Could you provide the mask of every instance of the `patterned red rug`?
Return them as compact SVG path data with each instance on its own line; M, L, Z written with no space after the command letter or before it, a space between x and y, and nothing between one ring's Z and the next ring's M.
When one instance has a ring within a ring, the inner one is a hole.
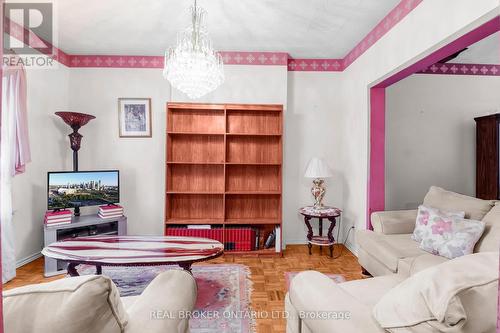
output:
M300 273L301 272L285 272L286 288L287 292L289 290L290 284L292 280L296 275ZM342 275L338 274L326 274L322 273L325 275L335 282L336 283L341 283L346 281L344 277Z
M196 265L191 268L198 286L198 296L195 308L195 315L209 312L218 312L217 319L199 319L195 318L190 320L190 333L197 333L240 333L255 332L255 321L251 316L245 315L251 312L250 305L251 285L250 272L247 266L234 264L219 264L215 265ZM175 266L153 266L149 267L103 267L102 274L110 277L115 283L120 291L121 296L128 296L139 295L149 283L161 272L171 269L179 269ZM79 275L86 275L95 274L95 266L79 265L78 269Z

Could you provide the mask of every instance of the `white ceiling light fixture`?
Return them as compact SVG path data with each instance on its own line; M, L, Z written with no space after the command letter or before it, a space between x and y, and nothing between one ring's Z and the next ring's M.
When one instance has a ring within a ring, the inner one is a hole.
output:
M206 11L202 8L197 6L197 0L190 9L191 13L191 25L177 35L177 43L175 47L168 50L165 54L165 58L163 74L173 87L185 93L190 99L197 99L213 91L224 82L224 74L222 57L213 49L211 41L209 38L205 23Z

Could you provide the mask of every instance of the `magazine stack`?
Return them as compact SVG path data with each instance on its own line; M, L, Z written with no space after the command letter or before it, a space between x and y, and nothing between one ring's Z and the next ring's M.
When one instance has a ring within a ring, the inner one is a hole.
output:
M98 212L99 217L104 219L115 218L123 216L123 207L119 205L115 204L111 205L105 205L99 206L99 214Z
M61 210L59 211L48 211L46 212L44 221L45 225L49 226L53 226L67 224L71 223L72 212L69 210Z

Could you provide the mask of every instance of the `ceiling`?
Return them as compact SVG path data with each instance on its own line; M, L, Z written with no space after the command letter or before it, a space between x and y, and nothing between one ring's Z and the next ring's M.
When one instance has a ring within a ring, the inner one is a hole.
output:
M484 64L500 64L500 32L498 32L468 47L468 49L460 54L458 57L449 62L456 63L461 63Z
M286 52L296 58L342 58L384 17L401 1L399 0L228 0L198 0L198 5L204 7L208 12L208 29L215 48L222 51L275 51ZM189 21L187 8L193 3L189 0L56 0L58 35L58 47L71 54L122 55L162 55L166 49L175 43L177 31L186 27Z

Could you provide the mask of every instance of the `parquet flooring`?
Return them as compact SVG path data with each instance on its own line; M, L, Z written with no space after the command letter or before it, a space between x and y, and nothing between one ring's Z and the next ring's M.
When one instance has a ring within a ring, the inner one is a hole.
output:
M349 250L341 245L335 245L334 256L338 255L342 250L342 255L335 259L331 259L325 250L320 255L318 247L313 247L313 253L310 257L306 245L288 245L283 257L275 256L247 256L225 255L208 263L236 263L245 265L250 268L253 283L252 300L252 310L257 311L267 311L267 313L276 313L284 311L284 299L286 292L285 272L289 272L309 270L316 270L324 273L341 274L348 280L359 279L363 278L357 259ZM18 269L16 278L4 285L4 290L30 284L46 282L64 277L62 276L43 278L43 257ZM285 319L257 319L257 333L276 333L285 332Z

